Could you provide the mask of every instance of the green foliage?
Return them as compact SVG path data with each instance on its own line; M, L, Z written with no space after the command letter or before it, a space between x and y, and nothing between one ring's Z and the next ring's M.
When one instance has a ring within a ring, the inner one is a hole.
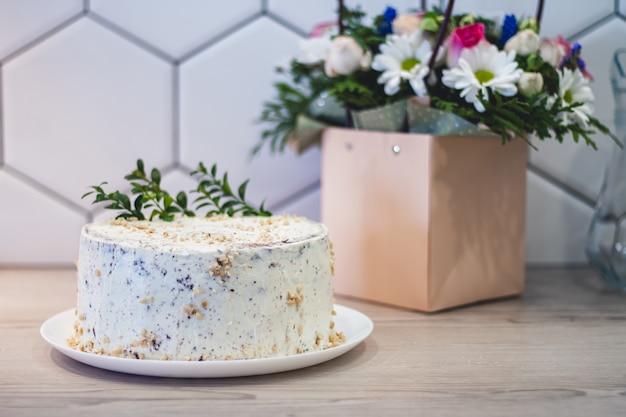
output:
M581 138L590 147L597 150L597 146L591 135L595 133L602 133L621 145L619 139L605 126L597 118L589 117L588 128L576 123L563 124L561 115L571 111L583 103L574 103L568 106L562 106L559 100L555 100L550 106L548 96L538 94L522 101L519 96L505 97L498 95L492 95L489 100L481 100L485 108L485 112L479 113L472 107L463 106L457 102L436 97L431 98L434 107L445 111L452 112L469 121L483 124L495 133L501 135L503 143L507 142L515 137L526 138L527 134L531 134L541 140L552 138L562 143L566 135L571 134L573 139L577 144Z
M153 220L157 218L164 221L172 221L177 214L190 217L196 216L194 210L188 208L188 195L183 191L178 192L174 197L161 187L161 173L157 168L153 168L148 176L145 170L143 161L138 159L134 170L123 178L130 181L132 198L120 191L106 192L103 187L108 182L103 182L96 186L91 186L91 191L84 194L81 198L95 194L92 204L109 202L104 208L121 212L115 218L145 220ZM198 204L196 210L212 204L216 207L206 215L219 214L225 214L232 216L238 213L245 215L271 216L262 206L257 211L245 202L245 194L249 179L239 186L237 195L233 195L226 173L221 181L215 177L217 166L213 165L210 175L200 162L198 169L190 175L200 175L198 188L191 192L199 192L203 195L193 202Z
M344 19L345 33L352 37L362 46L364 50L369 50L377 52L381 44L385 42L383 37L379 36L375 28L382 19L381 15L374 17L374 26L368 26L363 24L363 19L366 15L359 8L352 10L344 7Z
M442 20L440 14L435 11L429 11L424 14L421 21L420 28L423 30L435 35L438 33Z
M354 74L347 76L343 76L337 77L337 81L328 91L330 95L334 96L346 107L357 110L373 107L385 104L385 97L377 93L377 89L375 85L369 85L358 81L358 74Z
M95 193L93 204L103 202L111 202L104 208L123 211L115 218L135 218L139 220L147 219L144 210L150 211L149 220L156 218L166 221L171 221L178 212L188 216L194 216L193 211L187 209L187 195L183 192L179 192L175 198L161 188L161 173L157 168L153 168L148 176L145 171L143 161L139 158L135 169L124 178L131 183L131 194L135 196L132 202L129 196L119 191L106 193L101 186L108 183L104 182L97 186L91 186L92 190L81 197L84 198Z
M245 194L249 180L244 181L237 189L235 194L228 180L228 173L224 173L221 179L217 174L217 166L214 164L209 172L201 161L196 170L191 173L192 176L196 176L199 182L196 191L199 195L193 202L198 203L197 208L212 207L206 214L208 216L216 214L226 214L230 216L237 214L245 216L271 216L271 213L264 209L264 203L257 209L245 202Z
M102 186L108 184L107 182L103 182L98 185L88 187L92 189L92 191L86 193L80 198L84 198L95 193L95 198L92 204L106 202L110 202L110 204L106 205L104 209L118 210L123 211L115 218L135 218L141 220L146 219L141 210L141 206L138 211L136 206L131 204L131 200L127 195L117 191L109 193L105 192Z
M277 95L273 100L265 102L258 122L271 126L261 132L261 140L252 150L252 155L258 154L264 146L269 146L271 153L283 151L291 134L295 128L298 115L307 113L311 104L328 86L328 82L321 68L311 68L299 63L294 60L290 63L290 67L286 74L287 81L274 83Z
M295 87L283 82L274 85L278 93L277 98L273 101L264 102L262 112L259 121L265 123L271 124L272 128L262 131L261 136L261 141L252 149L252 154L255 155L268 143L272 153L278 151L283 151L290 135L296 124L296 120L299 114L306 113L309 106L313 98L308 96Z

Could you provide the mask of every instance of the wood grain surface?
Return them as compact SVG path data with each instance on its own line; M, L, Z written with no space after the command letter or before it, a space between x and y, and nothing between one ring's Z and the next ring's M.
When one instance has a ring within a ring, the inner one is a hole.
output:
M531 269L527 271L527 289L522 297L484 303L431 315L339 297L338 302L367 314L376 324L372 335L352 351L332 361L308 368L284 373L251 377L216 379L178 379L145 377L111 372L75 362L52 349L39 335L40 326L49 316L75 306L75 272L70 270L0 270L0 416L192 416L196 415L239 416L524 416L626 416L626 295L603 288L589 269Z

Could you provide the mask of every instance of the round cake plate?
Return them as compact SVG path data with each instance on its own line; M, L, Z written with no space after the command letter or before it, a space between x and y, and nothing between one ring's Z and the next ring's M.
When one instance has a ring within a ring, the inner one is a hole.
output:
M237 360L203 361L176 361L142 360L106 356L74 350L68 346L67 341L72 335L75 317L73 309L56 314L44 322L40 329L41 336L55 349L70 358L88 365L107 370L138 375L161 377L194 378L214 378L248 376L283 372L313 366L333 359L351 350L369 336L373 329L373 323L370 318L358 311L341 305L335 305L336 315L334 319L336 329L344 333L346 341L341 345L323 350L288 356L268 358Z

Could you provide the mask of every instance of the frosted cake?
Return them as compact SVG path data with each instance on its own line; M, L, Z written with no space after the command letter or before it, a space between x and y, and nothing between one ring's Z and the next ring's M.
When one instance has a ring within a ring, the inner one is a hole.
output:
M173 222L120 220L95 222L84 226L81 233L78 265L78 284L75 333L69 342L72 347L86 352L127 358L195 361L258 358L291 355L324 349L343 343L343 335L335 330L331 280L333 263L327 228L321 224L296 216L253 217L178 217Z

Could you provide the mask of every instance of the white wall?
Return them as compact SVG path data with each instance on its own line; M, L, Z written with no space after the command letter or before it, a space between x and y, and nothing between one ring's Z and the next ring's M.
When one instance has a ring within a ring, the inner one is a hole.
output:
M80 226L104 213L80 198L88 186L108 179L111 189L125 186L122 178L141 156L149 167L158 166L173 189L191 188L187 173L201 160L208 164L215 162L237 183L251 177L249 196L258 203L266 196L268 207L278 212L294 212L319 219L319 150L312 151L300 158L288 152L272 156L266 152L251 161L247 154L257 141L261 127L255 123L263 101L272 97L273 67L296 52L298 42L315 23L334 19L335 0L243 0L220 2L213 0L0 0L0 266L69 266L76 258ZM528 263L585 263L582 247L610 148L608 139L600 137L598 152L581 145L542 143L539 152L531 151L528 184L527 257ZM613 110L607 67L613 50L626 44L626 0L553 0L546 2L542 34L581 42L587 63L595 78L596 116L610 123ZM496 11L533 15L537 3L530 0L459 0L456 9L484 14ZM389 0L363 0L364 8L373 14L383 10ZM415 1L400 0L392 4L402 11L420 4Z

